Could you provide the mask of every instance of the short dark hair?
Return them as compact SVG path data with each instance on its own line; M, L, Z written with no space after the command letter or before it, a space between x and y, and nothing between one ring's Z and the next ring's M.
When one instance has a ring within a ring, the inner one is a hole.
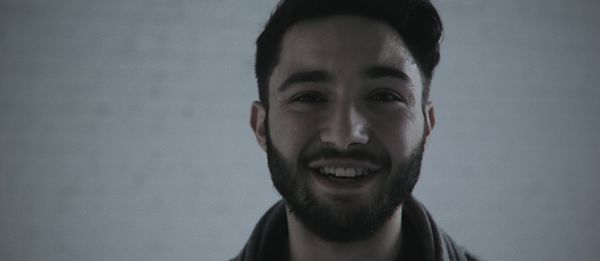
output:
M300 21L319 18L335 15L354 15L368 18L383 22L390 26L399 33L417 64L424 78L423 87L423 102L427 101L429 93L429 88L434 69L439 61L439 46L443 30L441 20L436 10L428 0L282 0L271 15L256 42L255 72L258 85L260 102L267 108L268 104L268 89L269 79L279 59L282 38L288 29Z

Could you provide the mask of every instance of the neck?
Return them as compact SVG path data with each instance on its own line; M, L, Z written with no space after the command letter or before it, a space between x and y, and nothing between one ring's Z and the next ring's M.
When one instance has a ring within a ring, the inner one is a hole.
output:
M286 210L289 230L290 256L290 261L334 261L339 260L350 261L359 260L382 261L391 261L396 259L399 254L401 247L401 220L402 206L399 206L391 218L372 236L364 240L344 243L326 241L309 231L298 221L294 215Z

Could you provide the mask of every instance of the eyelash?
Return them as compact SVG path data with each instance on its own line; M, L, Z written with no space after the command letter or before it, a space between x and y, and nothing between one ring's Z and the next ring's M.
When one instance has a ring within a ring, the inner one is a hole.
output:
M292 98L292 102L309 103L322 103L327 101L327 99L322 95L318 93L314 92L304 92L296 95ZM307 99L311 99L309 101L305 100Z
M382 102L386 103L391 102L405 102L405 99L400 95L394 92L390 91L378 91L367 96L367 100L378 102ZM314 104L319 103L323 103L327 101L325 96L317 92L304 92L296 95L292 97L291 102L310 103Z
M378 91L368 96L368 99L372 101L381 102L394 102L396 101L401 102L405 102L404 98L400 95L394 92L390 91ZM385 100L380 98L385 97Z

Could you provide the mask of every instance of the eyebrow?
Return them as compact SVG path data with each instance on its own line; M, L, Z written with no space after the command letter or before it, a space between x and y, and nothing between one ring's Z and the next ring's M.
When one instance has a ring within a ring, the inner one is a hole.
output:
M411 80L409 76L407 74L400 70L392 67L384 66L371 66L364 70L363 75L367 78L383 78L388 77L397 78L401 80L409 82Z
M325 71L317 70L312 71L303 71L294 73L287 77L279 87L279 91L282 92L289 88L291 86L295 84L308 82L312 83L333 82L333 76Z
M302 83L328 83L333 81L334 77L329 73L325 71L319 70L313 70L309 71L302 71L294 73L287 77L278 88L279 91L282 92L290 88L292 85ZM383 78L390 77L399 79L403 81L410 82L411 80L409 76L402 71L393 67L385 66L378 66L371 66L367 68L363 71L363 76L367 78Z

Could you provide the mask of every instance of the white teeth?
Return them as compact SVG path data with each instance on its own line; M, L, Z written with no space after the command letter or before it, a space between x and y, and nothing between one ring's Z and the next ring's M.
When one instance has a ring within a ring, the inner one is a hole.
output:
M319 172L322 174L328 175L332 175L338 177L355 177L362 176L368 174L368 172L366 169L358 168L346 168L340 167L326 166L328 167L323 167L319 168Z
M357 176L355 174L355 169L353 168L347 168L345 172L346 172L346 176L351 177L353 177Z

